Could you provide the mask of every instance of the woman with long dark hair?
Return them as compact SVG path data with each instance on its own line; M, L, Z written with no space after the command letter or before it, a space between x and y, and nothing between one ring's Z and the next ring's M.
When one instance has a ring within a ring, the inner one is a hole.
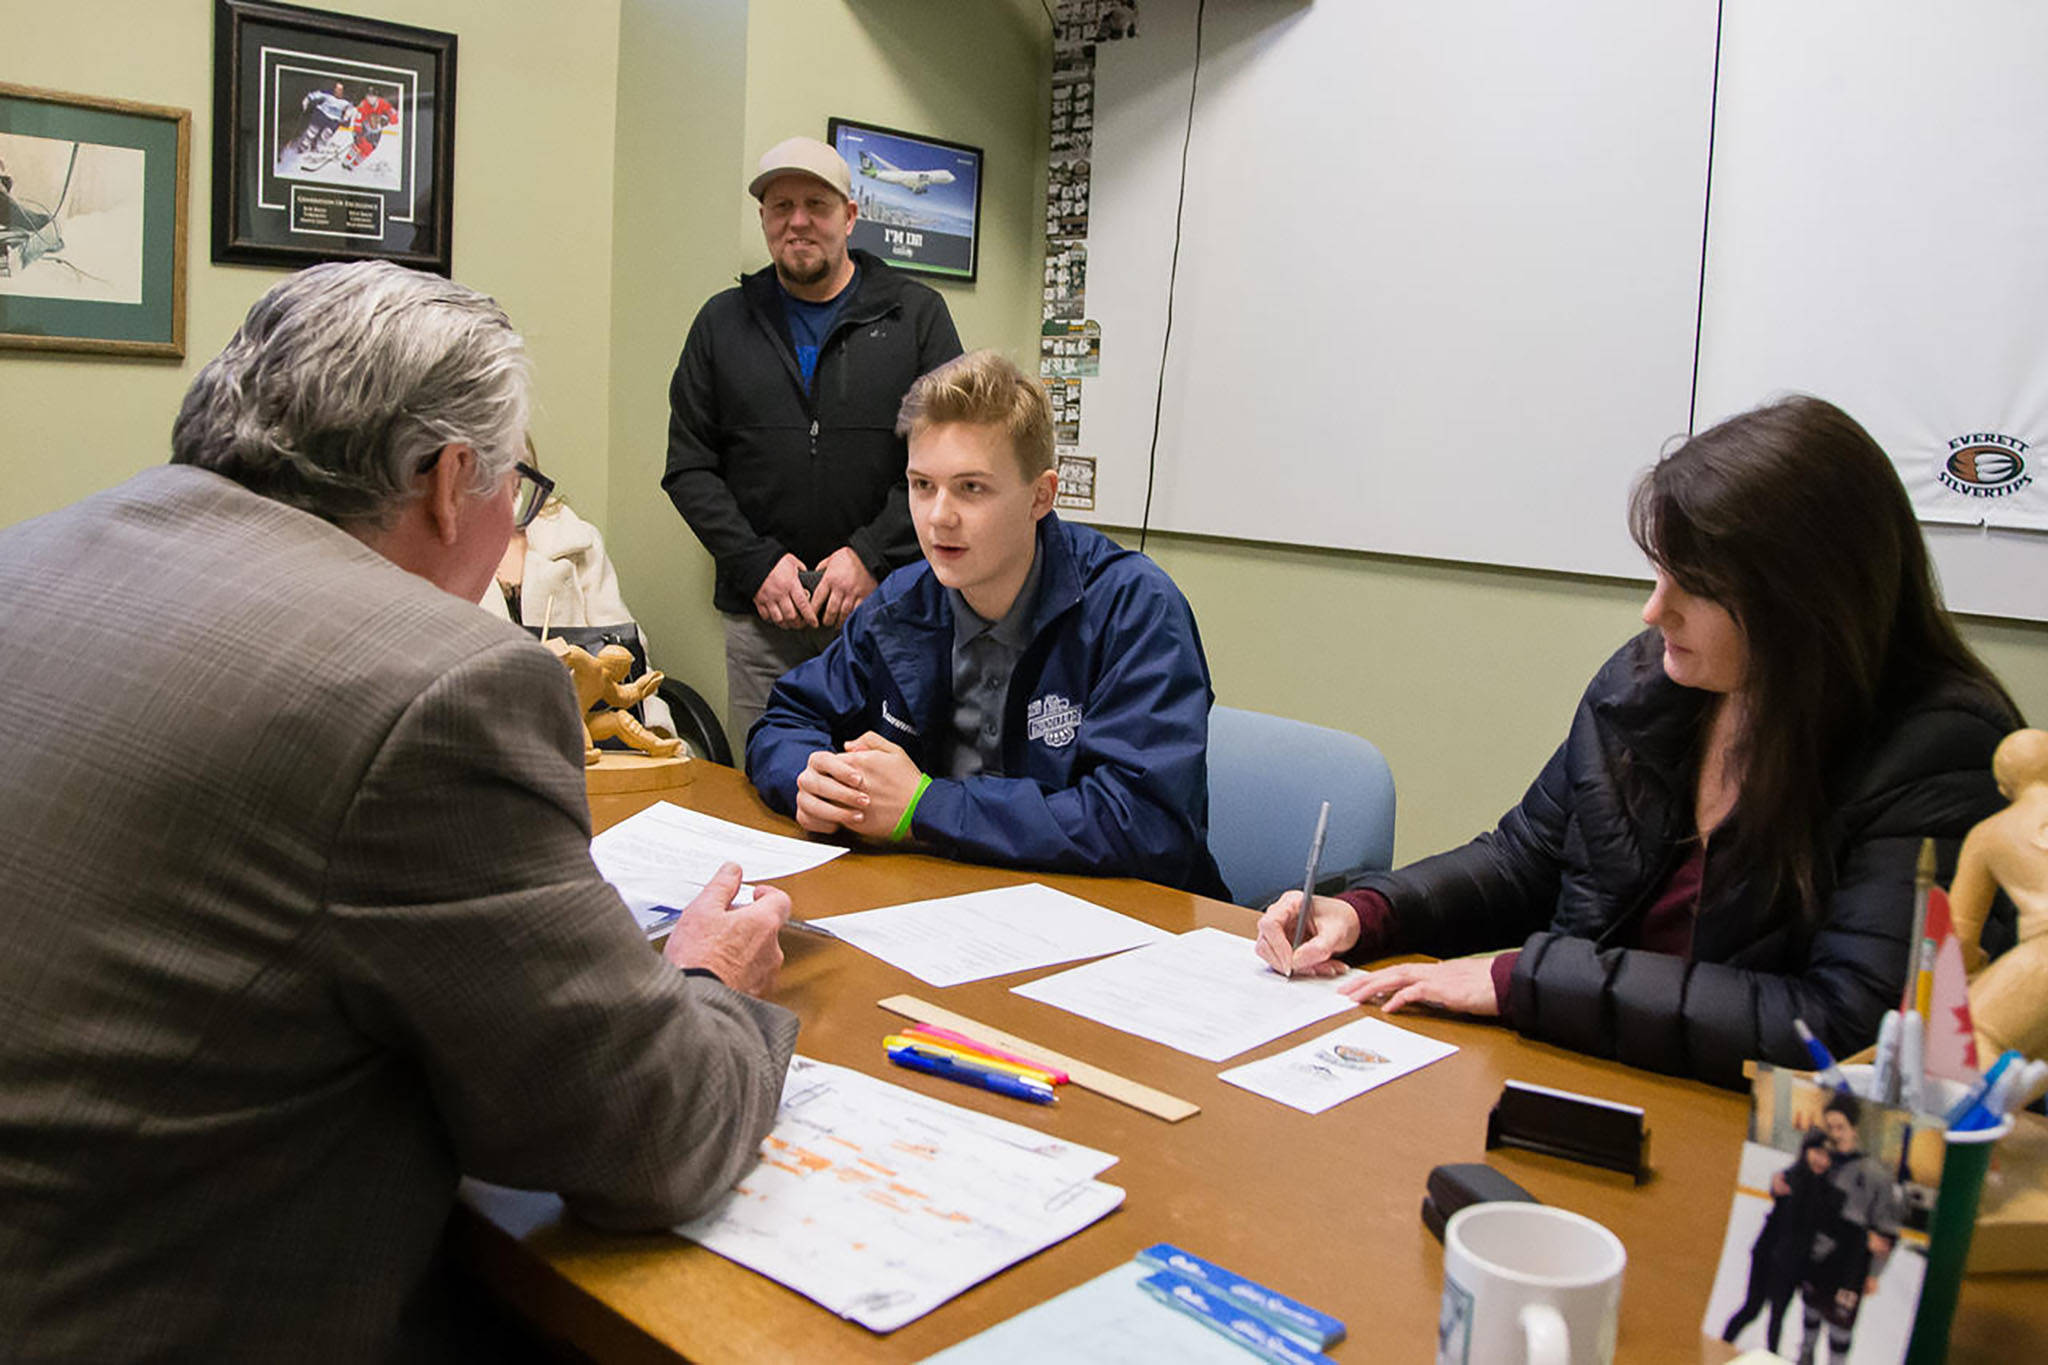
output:
M1403 952L1447 957L1510 948L1498 957L1395 966L1357 975L1340 989L1394 1011L1415 1003L1506 1019L1527 1035L1637 1065L1740 1086L1744 1059L1806 1065L1792 1021L1801 1017L1840 1054L1868 1044L1905 978L1915 860L1922 837L1934 837L1946 869L1968 827L2000 807L1989 758L2019 717L2005 690L1959 638L1943 607L1910 503L1887 456L1857 422L1829 402L1799 396L1739 415L1684 443L1644 474L1631 499L1631 531L1656 571L1643 631L1615 654L1587 687L1566 739L1515 810L1474 842L1313 902L1310 939L1289 951L1300 894L1281 897L1260 920L1259 953L1278 968L1317 974Z

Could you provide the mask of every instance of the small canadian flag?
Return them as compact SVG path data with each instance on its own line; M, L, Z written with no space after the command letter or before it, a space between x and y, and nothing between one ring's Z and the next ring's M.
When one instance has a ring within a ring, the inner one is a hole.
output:
M1914 969L1909 975L1901 1009L1918 1008L1926 1020L1925 1067L1929 1074L1972 1085L1979 1079L1974 1032L1968 1002L1968 984L1961 945L1953 927L1947 895L1940 886L1929 887L1928 902L1922 940L1914 948Z

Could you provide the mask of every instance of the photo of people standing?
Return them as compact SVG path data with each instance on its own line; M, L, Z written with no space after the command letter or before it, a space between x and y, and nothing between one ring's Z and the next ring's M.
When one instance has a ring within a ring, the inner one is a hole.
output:
M1829 1099L1822 1120L1831 1162L1827 1178L1833 1210L1816 1228L1801 1280L1804 1334L1798 1358L1802 1365L1812 1365L1824 1321L1830 1362L1847 1362L1861 1302L1878 1291L1880 1278L1900 1235L1900 1198L1895 1173L1861 1150L1857 1123L1862 1107L1854 1096L1839 1093Z
M1754 1107L1717 1277L1702 1331L1744 1348L1762 1347L1802 1365L1898 1362L1904 1355L1925 1272L1926 1235L1944 1151L1939 1130L1914 1126L1909 1112L1822 1087L1794 1073L1760 1065L1753 1094Z

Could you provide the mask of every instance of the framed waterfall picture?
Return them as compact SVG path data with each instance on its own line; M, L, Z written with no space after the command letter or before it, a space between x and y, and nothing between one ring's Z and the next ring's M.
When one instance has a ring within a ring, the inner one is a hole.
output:
M325 260L384 259L447 275L451 265L456 36L448 33L254 0L216 0L212 261L297 266Z
M978 272L978 240L983 152L979 148L834 117L828 121L828 140L849 165L858 215L848 240L896 266L913 271L973 281Z

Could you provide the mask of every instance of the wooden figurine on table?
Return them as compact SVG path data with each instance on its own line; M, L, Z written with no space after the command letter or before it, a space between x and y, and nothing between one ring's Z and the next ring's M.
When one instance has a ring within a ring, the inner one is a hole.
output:
M2024 728L2006 736L1993 755L1993 774L2010 807L1976 825L1964 841L1950 895L1951 913L1970 973L1969 1000L1980 1062L1987 1063L2009 1047L2031 1057L2048 1056L2048 731ZM2016 908L2018 938L2015 946L1989 965L1978 941L1996 891L2002 888Z
M619 644L606 645L594 656L583 649L552 638L544 643L561 658L571 675L587 735L585 765L596 765L600 759L599 741L615 737L633 748L654 757L667 758L678 752L681 740L655 735L627 710L655 692L665 676L652 668L636 680L625 681L634 661L630 650Z

